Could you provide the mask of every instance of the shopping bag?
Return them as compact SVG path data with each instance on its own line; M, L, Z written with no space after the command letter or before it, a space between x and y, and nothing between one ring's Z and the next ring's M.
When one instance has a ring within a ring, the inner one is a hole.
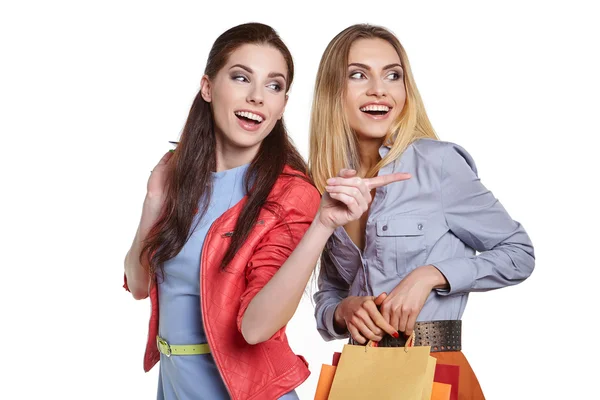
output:
M430 356L430 346L413 346L414 336L414 331L404 347L374 347L371 341L366 346L352 345L348 344L344 346L340 360L335 372L328 400L366 399L371 400L430 400L432 392L436 363L436 359Z
M451 385L451 390L449 400L458 400L459 380L460 367L457 365L442 364L438 362L436 366L434 377L434 382Z
M319 377L315 394L314 400L327 400L328 398L331 387L334 377L335 373L341 354L340 352L336 352L333 354L332 365L322 364L321 371Z
M432 391L431 395L430 400L450 400L452 385L436 382L434 380L432 387Z
M321 371L319 377L315 394L314 400L328 400L331 387L336 371L336 366L322 364Z
M333 382L333 378L335 375L336 366L324 364L321 367L321 373L319 376L319 381L317 384L317 389L315 392L315 400L327 400L329 397L329 393L331 389L331 385Z

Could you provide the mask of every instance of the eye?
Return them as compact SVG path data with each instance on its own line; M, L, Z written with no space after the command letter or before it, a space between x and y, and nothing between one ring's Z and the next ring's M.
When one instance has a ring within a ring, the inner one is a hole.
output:
M350 74L350 78L353 79L362 79L366 78L365 74L359 71L355 71Z
M249 82L249 81L244 75L238 74L232 76L232 79L239 82Z
M392 80L398 80L402 78L402 74L398 72L395 71L388 74L387 78L391 79Z
M282 86L279 83L275 82L268 85L267 86L267 87L276 92L280 92L282 90Z

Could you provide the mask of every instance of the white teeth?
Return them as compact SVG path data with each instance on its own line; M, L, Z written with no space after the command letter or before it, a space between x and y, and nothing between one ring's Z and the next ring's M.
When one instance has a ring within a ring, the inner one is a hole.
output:
M391 109L387 106L383 105L377 105L371 104L373 105L368 105L361 108L359 109L362 111L378 111L387 112Z
M256 114L250 112L244 111L236 111L235 114L242 117L251 119L256 121L260 124L263 120L264 119L260 116Z

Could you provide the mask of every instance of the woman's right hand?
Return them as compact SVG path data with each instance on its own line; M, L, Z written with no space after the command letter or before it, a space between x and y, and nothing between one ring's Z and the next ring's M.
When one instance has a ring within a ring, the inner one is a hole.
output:
M144 243L148 234L151 230L160 214L164 203L167 168L168 163L172 156L172 151L168 151L161 159L151 172L150 176L147 183L147 191L142 210L142 214L137 231L130 249L125 258L125 272L127 281L128 289L132 294L135 299L143 299L148 297L148 292L150 277L147 268L140 263L140 255L144 247Z
M365 211L367 211L371 202L371 190L395 182L409 179L412 175L405 173L395 173L386 175L382 175L371 178L361 178L356 176L356 171L351 169L342 169L337 177L331 178L327 180L327 185L323 194L321 204L316 217L325 226L330 229L334 229L340 226L343 226L352 221L359 219Z
M151 172L150 176L147 183L147 191L146 200L151 203L152 207L161 210L164 199L165 191L164 193L167 170L167 165L173 154L172 149L165 154Z
M399 333L387 322L378 309L387 296L384 292L376 298L373 296L350 296L341 301L337 307L334 314L334 322L336 329L343 330L347 329L355 341L364 344L369 340L379 342L386 333L398 339Z

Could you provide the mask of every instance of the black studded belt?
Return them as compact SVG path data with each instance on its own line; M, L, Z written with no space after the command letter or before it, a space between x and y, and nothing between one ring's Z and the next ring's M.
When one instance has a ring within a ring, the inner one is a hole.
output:
M461 351L461 320L442 320L440 321L417 322L415 325L415 339L414 346L431 346L431 352ZM377 345L377 347L404 347L407 339L402 335L397 339L387 334ZM350 344L360 345L351 338L350 338Z

